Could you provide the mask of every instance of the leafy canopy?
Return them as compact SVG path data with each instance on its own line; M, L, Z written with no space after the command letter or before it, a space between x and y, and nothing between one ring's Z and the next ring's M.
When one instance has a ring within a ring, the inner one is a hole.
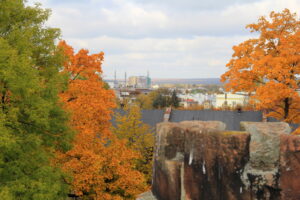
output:
M68 128L67 123L68 117L62 109L59 101L58 94L59 90L65 85L64 77L59 74L59 69L62 64L62 56L55 44L55 40L59 37L60 33L58 29L48 28L43 25L48 18L50 11L41 9L38 5L33 7L26 6L23 0L2 0L0 3L1 12L0 13L0 195L2 199L64 199L68 190L67 186L63 181L64 175L59 169L50 164L54 155L54 151L59 150L63 151L69 148L72 135Z
M73 49L63 41L58 44L64 51L69 60L65 61L63 73L69 75L69 84L68 89L61 93L61 98L65 103L65 109L71 113L71 120L70 124L76 131L76 135L73 143L74 147L66 153L59 153L57 162L61 164L63 170L73 178L67 180L72 187L74 194L84 199L114 200L123 199L134 199L136 195L142 193L145 188L144 180L142 174L134 169L133 161L139 156L136 153L126 147L125 141L118 140L110 131L110 119L112 110L115 106L113 91L104 88L104 83L99 75L102 73L101 66L104 54L102 52L97 54L91 54L86 50L82 49L78 53L74 53Z
M116 125L113 129L113 133L120 139L127 139L127 146L134 151L138 153L141 157L136 160L136 169L143 173L146 179L148 184L150 184L152 179L152 162L154 143L154 134L152 128L146 124L141 121L141 112L140 108L136 105L126 106L124 115L117 114L116 119Z
M252 102L259 109L267 110L270 116L276 117L277 119L296 123L300 123L300 97L298 91L300 84L300 21L296 15L286 9L279 13L271 12L269 18L264 17L260 17L257 23L251 24L247 26L252 32L257 32L260 37L247 40L240 44L233 47L234 53L231 59L227 65L228 71L222 75L222 81L226 82L226 86L227 90L235 92L240 91L248 92L252 97Z

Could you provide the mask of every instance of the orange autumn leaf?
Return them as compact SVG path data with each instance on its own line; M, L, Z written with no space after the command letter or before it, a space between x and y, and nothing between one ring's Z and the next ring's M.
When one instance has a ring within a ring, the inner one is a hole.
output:
M115 106L113 91L105 89L101 76L101 65L103 61L103 53L89 55L89 51L81 49L76 55L72 48L63 41L58 44L64 51L68 59L65 63L63 72L69 76L69 85L67 90L60 94L61 99L65 103L65 107L71 114L71 120L70 124L76 132L72 150L65 153L58 153L58 161L61 165L63 170L71 176L71 179L67 180L72 186L72 192L80 197L99 200L128 199L133 199L138 194L143 192L146 188L145 181L142 174L134 169L134 160L140 156L126 147L126 141L118 140L110 131L111 126L110 121L112 110Z
M300 97L298 91L300 84L300 30L300 21L295 14L290 13L287 8L280 13L271 12L269 21L266 17L260 17L257 23L251 24L247 26L253 32L259 33L259 37L245 41L238 45L233 47L234 53L231 59L227 65L228 71L222 75L221 80L226 83L226 89L233 92L242 91L249 93L252 98L251 102L255 105L257 109L269 111L269 115L283 121L291 123L300 123Z
M296 135L300 135L300 127L299 127L291 134Z

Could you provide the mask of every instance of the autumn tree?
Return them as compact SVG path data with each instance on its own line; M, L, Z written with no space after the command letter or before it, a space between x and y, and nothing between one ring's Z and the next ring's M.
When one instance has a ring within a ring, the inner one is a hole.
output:
M140 108L145 109L153 109L153 105L152 107L153 101L152 96L154 95L150 95L153 93L148 93L150 94L141 94L137 96L135 104L136 103Z
M23 0L2 0L0 3L0 199L8 200L23 199L21 200L44 199L65 199L68 189L68 185L63 181L64 176L60 169L51 164L55 151L59 150L63 152L69 148L72 135L67 126L67 116L61 107L58 96L59 89L65 85L63 76L59 74L59 69L62 64L62 57L55 43L61 32L57 29L43 26L49 15L49 10L42 9L37 5L32 7L26 6Z
M125 108L125 115L117 114L116 119L116 125L113 129L113 133L120 139L127 139L127 146L131 149L140 154L142 156L136 160L136 167L139 171L143 173L149 185L151 183L152 175L152 162L154 142L154 135L153 131L150 126L146 124L141 121L141 111L139 107L135 105L132 105Z
M238 45L233 47L234 53L231 59L227 65L228 71L222 75L222 81L226 83L226 89L233 92L242 91L249 93L252 97L252 102L258 109L270 111L268 115L284 121L298 123L300 122L300 98L297 92L300 85L300 31L300 21L295 14L291 13L287 8L280 13L271 12L269 18L264 17L260 17L257 23L251 24L247 26L251 31L259 34L259 38L250 39Z
M59 45L64 51L68 59L65 63L63 73L67 74L69 78L69 84L68 89L61 93L61 98L65 104L66 109L71 113L71 120L70 125L75 129L76 133L75 138L73 143L74 147L69 151L65 153L58 153L58 163L60 163L63 170L73 178L66 181L71 184L74 194L84 199L114 200L121 199L134 199L134 196L144 191L145 187L143 176L141 173L134 169L134 159L138 158L137 154L126 147L125 141L118 140L110 131L110 122L111 111L115 106L113 91L106 88L104 83L101 78L101 66L103 59L103 53L93 54L90 55L88 51L83 49L75 54L72 47L68 46L63 40Z

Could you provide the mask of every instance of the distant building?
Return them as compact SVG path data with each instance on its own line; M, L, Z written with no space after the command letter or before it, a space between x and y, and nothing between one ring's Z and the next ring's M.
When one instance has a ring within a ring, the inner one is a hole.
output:
M129 77L127 85L129 86L127 87L138 88L150 88L151 84L151 80L150 77L144 76L132 76L130 77Z
M215 94L209 94L197 93L195 94L179 94L178 96L182 102L183 102L188 99L191 99L196 102L200 105L202 105L205 101L209 101L211 105L211 106L215 106Z
M118 89L114 89L114 90L116 97L122 101L125 99L127 99L130 103L135 101L138 95L142 94L146 95L150 93L152 91L151 89L143 88L116 88Z
M212 109L213 105L212 106L212 101L208 100L205 100L202 104L204 109Z
M157 84L150 86L154 89L159 89L161 87Z
M216 97L216 107L220 108L221 107L225 106L234 107L238 105L243 106L247 105L249 101L249 99L248 95L241 93L234 94L230 93L226 93L224 94L217 94Z
M197 106L198 104L198 102L192 99L185 99L181 101L180 102L180 106L184 107L185 108L192 107L193 106Z

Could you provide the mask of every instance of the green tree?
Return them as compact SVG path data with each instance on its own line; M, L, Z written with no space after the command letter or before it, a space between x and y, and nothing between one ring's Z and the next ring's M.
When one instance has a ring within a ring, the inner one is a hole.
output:
M176 108L180 107L179 106L180 101L175 90L172 92L172 95L170 101L170 105Z
M137 170L144 174L148 184L152 183L151 182L152 174L152 159L153 155L154 137L153 131L150 126L146 124L141 121L141 111L139 107L135 105L133 105L126 108L125 109L126 114L122 115L117 113L116 120L116 125L113 129L113 131L119 139L127 139L127 146L141 155L140 159L137 159L136 166Z
M152 104L154 108L163 108L167 107L171 105L171 95L172 95L170 91L167 89L161 88L163 89L159 89L155 91L154 90L152 95L153 103L154 104ZM151 94L150 92L149 96Z
M107 90L111 89L108 83L104 81L103 82L103 88Z
M171 93L168 89L162 88L151 92L148 94L147 95L143 94L138 95L138 96L135 102L140 108L145 109L159 109L167 107L172 106L176 108L179 107L179 99L178 99L176 91L172 92Z
M16 200L21 199L65 199L68 189L67 185L63 182L64 175L59 168L54 166L51 161L54 156L54 152L59 149L64 150L68 149L72 135L68 128L67 123L68 117L61 107L58 96L59 89L65 88L65 77L59 75L59 70L62 65L63 58L60 53L55 44L55 40L59 37L60 33L58 29L47 28L43 25L48 18L49 14L49 10L42 10L39 5L32 7L26 6L23 0L1 0L0 5L0 121L0 193L1 199L12 199Z
M163 108L167 106L168 106L168 101L167 97L168 98L167 96L163 96L163 94L158 94L158 96L154 99L153 103L153 107L156 108Z

